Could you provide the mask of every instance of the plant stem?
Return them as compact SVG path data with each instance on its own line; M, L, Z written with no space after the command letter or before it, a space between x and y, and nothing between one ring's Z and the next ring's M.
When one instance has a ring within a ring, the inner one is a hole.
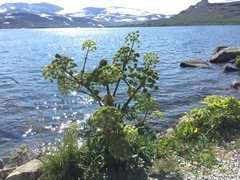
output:
M121 110L122 112L126 110L127 107L132 100L134 96L135 96L138 91L142 86L139 86L135 91L133 94L133 96L132 94L124 105Z
M123 73L125 69L127 64L128 64L128 63L133 51L132 51L134 44L134 42L132 42L131 48L128 56L127 57L127 62L126 60L123 64L122 71L123 69ZM113 96L115 97L117 90L119 86L119 84L121 80L121 78L119 78L114 91Z
M91 94L88 93L82 90L81 91L86 94L90 96L91 96L92 93L93 95L93 90L89 87L88 86L84 86L83 82L82 84L82 79L79 79L74 76L66 70L65 71L69 76L73 78L74 79L71 79L67 77L65 77L69 80L76 82L86 88ZM99 99L98 103L102 98L101 97L97 95L96 97Z
M82 77L84 73L86 65L87 58L88 58L89 49L88 47L87 51L84 61L83 69L82 70L80 79L82 79Z

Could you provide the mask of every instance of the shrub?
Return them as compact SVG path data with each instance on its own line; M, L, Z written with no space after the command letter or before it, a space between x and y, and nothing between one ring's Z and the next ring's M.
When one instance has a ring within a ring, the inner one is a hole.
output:
M239 110L240 106L240 101L233 97L217 97L216 95L212 95L205 98L202 103L206 105L206 106L198 109L194 109L184 116L182 120L177 127L175 132L177 136L183 138L181 139L190 140L199 139L199 136L203 138L203 137L211 141L218 141L224 139L229 139L233 137L233 135L237 134L240 127L240 114Z
M93 112L92 116L81 131L77 131L82 141L82 145L78 150L74 143L75 150L72 157L72 152L67 148L71 146L64 146L46 161L45 168L51 166L56 163L56 167L46 173L50 176L54 176L58 177L59 173L62 178L67 177L71 179L147 179L148 169L152 164L155 155L153 149L156 137L152 130L147 126L146 121L150 118L160 119L161 117L157 102L151 95L150 91L159 89L155 82L158 80L158 74L154 69L158 61L158 56L152 52L146 53L141 61L139 61L140 55L134 48L138 47L139 39L139 32L137 31L128 34L125 39L125 45L119 49L113 58L112 64L110 64L104 59L99 62L99 66L94 69L90 72L86 72L86 67L89 53L96 51L96 43L92 40L88 40L83 43L82 49L87 51L80 73L76 69L78 66L73 59L57 54L51 64L47 65L43 70L43 76L52 82L57 81L59 91L66 97L70 91L75 90L80 93L86 94L90 96L99 104L99 108ZM63 170L62 161L57 159L65 157L61 155L62 151L70 154L65 156L69 159ZM120 85L124 87L126 91L125 95L118 93ZM68 169L69 163L74 170ZM66 144L68 144L68 138L66 138Z
M235 60L234 61L235 66L239 68L240 68L240 56L237 56Z
M239 136L240 124L240 101L233 97L225 97L213 95L205 98L202 102L205 106L200 108L196 108L185 114L182 119L177 125L174 129L172 136L165 138L160 139L156 148L156 152L159 158L164 158L168 157L168 154L175 154L184 157L188 160L195 162L200 165L204 165L209 168L210 168L215 164L216 160L216 156L212 147L217 144L223 140L231 140Z

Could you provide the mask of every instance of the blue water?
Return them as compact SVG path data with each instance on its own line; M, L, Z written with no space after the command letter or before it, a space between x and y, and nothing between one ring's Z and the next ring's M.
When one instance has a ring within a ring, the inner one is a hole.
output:
M81 64L85 55L81 50L81 45L84 40L89 39L94 39L97 43L97 51L91 53L87 68L90 69L97 65L99 60L105 58L110 61L116 52L124 43L124 38L126 34L134 30L139 30L140 34L140 54L146 52L153 51L159 55L160 61L157 67L160 78L158 84L160 88L158 92L154 92L154 96L158 101L164 116L162 120L156 123L152 122L152 126L157 127L166 126L170 123L177 121L184 113L195 107L199 107L202 99L208 95L213 94L240 97L239 91L233 89L227 90L227 87L231 85L232 81L239 80L239 72L231 73L223 73L221 70L222 65L217 65L211 64L211 69L191 68L180 68L180 61L192 59L199 59L207 61L211 56L216 46L240 46L239 36L240 26L185 26L181 27L167 27L133 28L75 29L0 29L0 157L9 156L11 151L18 147L21 143L25 142L36 148L51 144L60 137L63 130L67 125L73 121L81 124L87 119L96 105L88 96L79 96L73 93L67 100L68 104L61 97L57 90L56 84L52 84L44 79L41 75L41 71L45 65L49 64L53 60L56 53L62 54L71 57Z

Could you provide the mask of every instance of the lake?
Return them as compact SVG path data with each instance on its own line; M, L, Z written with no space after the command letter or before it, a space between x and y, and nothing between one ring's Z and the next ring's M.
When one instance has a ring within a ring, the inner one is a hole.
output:
M137 30L140 32L140 47L139 52L142 56L143 53L152 51L158 54L160 61L157 68L160 78L158 82L159 90L154 93L154 97L158 100L160 108L163 113L163 120L150 123L155 128L166 127L175 122L186 112L193 108L201 106L200 102L205 96L213 94L227 96L234 96L239 98L240 94L238 90L228 88L234 80L239 80L240 72L228 73L221 72L222 65L211 64L211 69L193 68L181 68L180 64L183 60L198 59L206 61L212 56L214 49L218 46L240 46L239 34L240 30L240 26L183 26L179 27L158 27L136 28L115 28L89 29L85 28L63 29L0 29L0 128L0 158L9 156L11 152L25 142L29 144L34 148L38 148L50 145L59 140L62 132L71 122L84 123L94 109L95 105L91 98L73 92L65 102L57 90L57 86L45 80L41 74L42 69L53 60L56 53L68 56L76 60L79 64L83 63L85 54L81 49L81 44L87 39L92 39L96 41L98 50L90 54L87 68L91 69L97 65L99 60L104 58L111 62L112 58L117 50L124 45L124 39L127 33Z

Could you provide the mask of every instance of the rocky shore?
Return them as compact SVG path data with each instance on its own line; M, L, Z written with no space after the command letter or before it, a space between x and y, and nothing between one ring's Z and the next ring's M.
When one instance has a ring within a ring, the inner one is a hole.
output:
M22 144L19 149L18 149L14 152L10 158L2 159L0 159L0 180L36 180L40 177L42 173L40 168L42 163L39 159L40 155L36 152L31 149L27 144Z
M217 153L217 161L215 166L210 170L204 167L201 167L194 170L189 169L188 171L184 171L184 180L239 180L240 178L240 148L238 147L239 148L234 147L235 145L235 141L232 142L227 144L227 147L222 147L224 146L217 147L216 151Z
M220 146L215 147L214 151L215 151L217 156L217 160L215 165L214 167L210 169L206 167L202 166L201 167L197 167L197 165L193 163L187 162L183 159L179 157L178 160L178 167L175 167L178 169L178 173L174 172L169 175L162 176L154 174L155 175L150 175L149 179L147 180L240 180L240 141L238 140L237 142L233 141L229 143L225 143Z
M234 47L218 46L220 47L216 47L211 58L207 61L201 60L186 60L180 63L180 66L183 67L194 67L205 68L209 68L211 67L209 63L216 64L220 64L222 67L223 72L231 72L240 71L240 69L234 65L234 62L237 57L240 56L240 47Z
M162 176L155 175L150 176L148 180L175 180L236 180L240 180L240 141L232 141L232 142L224 144L215 148L215 151L217 155L217 161L215 166L211 169L204 167L198 167L195 165L185 161L181 158L179 158L178 166L179 171L182 176L180 177L174 173L170 175ZM9 159L0 159L0 180L40 180L43 173L40 168L42 163L39 159L40 155L36 152L31 149L27 144L23 144L19 149L15 151Z

